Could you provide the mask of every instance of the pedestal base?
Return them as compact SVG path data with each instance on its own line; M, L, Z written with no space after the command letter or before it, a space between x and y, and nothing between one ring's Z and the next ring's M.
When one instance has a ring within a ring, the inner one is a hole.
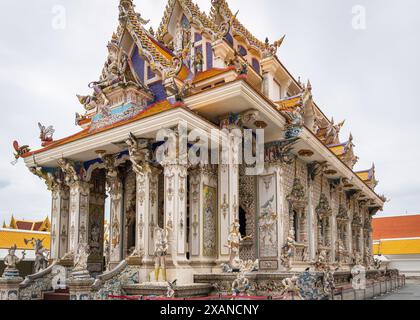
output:
M91 300L92 298L91 292L92 290L92 286L94 282L93 278L78 279L74 278L68 281L68 285L70 293L70 300Z
M23 278L17 277L3 277L1 278L0 279L0 300L19 300L19 286L20 284L23 280Z
M123 287L124 291L129 295L152 296L166 296L168 289L168 284L163 282L150 282L146 283L131 285L127 285ZM175 297L183 298L186 297L201 297L208 296L212 290L212 286L207 284L190 284L188 285L179 285L174 287Z

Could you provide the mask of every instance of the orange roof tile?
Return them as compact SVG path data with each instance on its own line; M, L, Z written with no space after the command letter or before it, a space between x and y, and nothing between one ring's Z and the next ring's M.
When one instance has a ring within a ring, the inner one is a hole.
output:
M203 81L209 79L213 77L224 73L235 69L235 67L230 67L228 68L214 68L207 70L203 72L198 73L193 80L194 83L199 83L197 82Z
M26 158L35 154L38 154L43 152L72 142L77 141L90 136L118 127L134 122L141 119L146 118L165 111L178 106L179 105L171 105L166 99L153 105L133 118L113 124L107 127L101 128L94 131L90 131L89 128L83 130L75 134L70 136L53 142L44 148L27 153L23 155L23 158Z
M420 215L413 215L411 216L385 217L378 218L374 218L372 223L373 229L373 240L389 239L402 238L407 238L420 237Z

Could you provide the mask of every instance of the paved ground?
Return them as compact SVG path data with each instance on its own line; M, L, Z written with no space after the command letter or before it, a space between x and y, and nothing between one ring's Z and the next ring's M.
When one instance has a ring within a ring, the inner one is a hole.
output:
M376 298L376 300L420 300L420 279L416 280L407 280L406 282L406 286L403 288L399 290L389 294L379 297Z

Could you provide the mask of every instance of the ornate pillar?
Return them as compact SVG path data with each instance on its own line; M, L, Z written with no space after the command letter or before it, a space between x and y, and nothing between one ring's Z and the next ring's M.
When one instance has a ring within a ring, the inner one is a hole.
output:
M260 270L266 270L277 271L281 269L282 261L282 249L285 243L286 238L285 231L285 227L287 215L284 215L285 203L285 199L283 181L283 167L280 161L268 165L263 174L258 177L258 195L257 199L258 217L257 223L258 237L258 258L260 262Z
M221 163L219 166L219 197L220 201L219 214L220 220L218 224L219 228L219 241L218 263L227 262L229 258L229 249L225 247L230 231L230 227L235 221L239 219L239 167L240 159L239 159L242 136L241 129L235 124L228 124L222 124L222 140ZM226 129L227 126L229 130Z
M190 204L190 228L189 237L191 260L191 265L199 272L211 272L216 263L217 253L217 222L218 208L217 179L216 167L209 165L201 165L190 172Z
M187 270L189 262L186 257L187 250L187 165L181 163L177 160L163 162L164 172L164 187L165 227L169 230L168 273L168 280L171 281L178 279L179 283L192 283L192 274Z
M59 183L61 184L55 184L52 189L52 203L51 226L51 248L50 257L53 261L61 258L68 252L68 241L69 219L69 202L70 194L69 189L65 184Z
M159 171L155 168L149 166L148 164L144 163L141 170L134 170L136 173L136 220L137 224L136 229L136 250L134 254L130 259L137 258L143 258L143 264L151 270L152 270L154 261L153 257L154 253L154 233L158 220L158 201L157 197L158 193L158 185Z
M107 180L107 184L109 191L111 203L110 214L110 256L109 261L110 265L110 269L112 269L116 266L122 261L123 257L123 247L122 249L123 241L123 226L122 222L123 196L123 184L120 177L118 175L117 177L109 178Z
M69 224L70 228L69 235L69 241L68 248L69 252L75 253L77 249L79 243L88 243L89 210L89 206L90 184L86 182L82 181L75 181L70 184L70 201Z
M101 171L95 171L91 179L90 190L89 215L88 242L90 250L90 253L88 261L88 269L92 275L102 274L104 265L103 259L104 255L104 229L105 211L106 185L105 174Z
M317 249L317 245L316 241L317 237L317 219L315 211L314 200L314 179L308 179L308 215L309 235L308 239L309 251L309 258L312 262L316 259Z
M229 193L229 166L226 164L220 164L218 167L218 180L219 200L218 229L218 258L219 262L227 262L229 259L229 249L224 246L228 243L229 230L231 222L230 216Z

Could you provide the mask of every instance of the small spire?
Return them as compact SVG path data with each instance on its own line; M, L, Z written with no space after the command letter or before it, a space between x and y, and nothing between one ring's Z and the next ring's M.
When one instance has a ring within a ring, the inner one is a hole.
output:
M307 89L310 91L312 91L312 86L310 81L308 78L307 85Z
M3 220L3 224L2 228L5 229L7 228L7 226L5 222L5 220Z

